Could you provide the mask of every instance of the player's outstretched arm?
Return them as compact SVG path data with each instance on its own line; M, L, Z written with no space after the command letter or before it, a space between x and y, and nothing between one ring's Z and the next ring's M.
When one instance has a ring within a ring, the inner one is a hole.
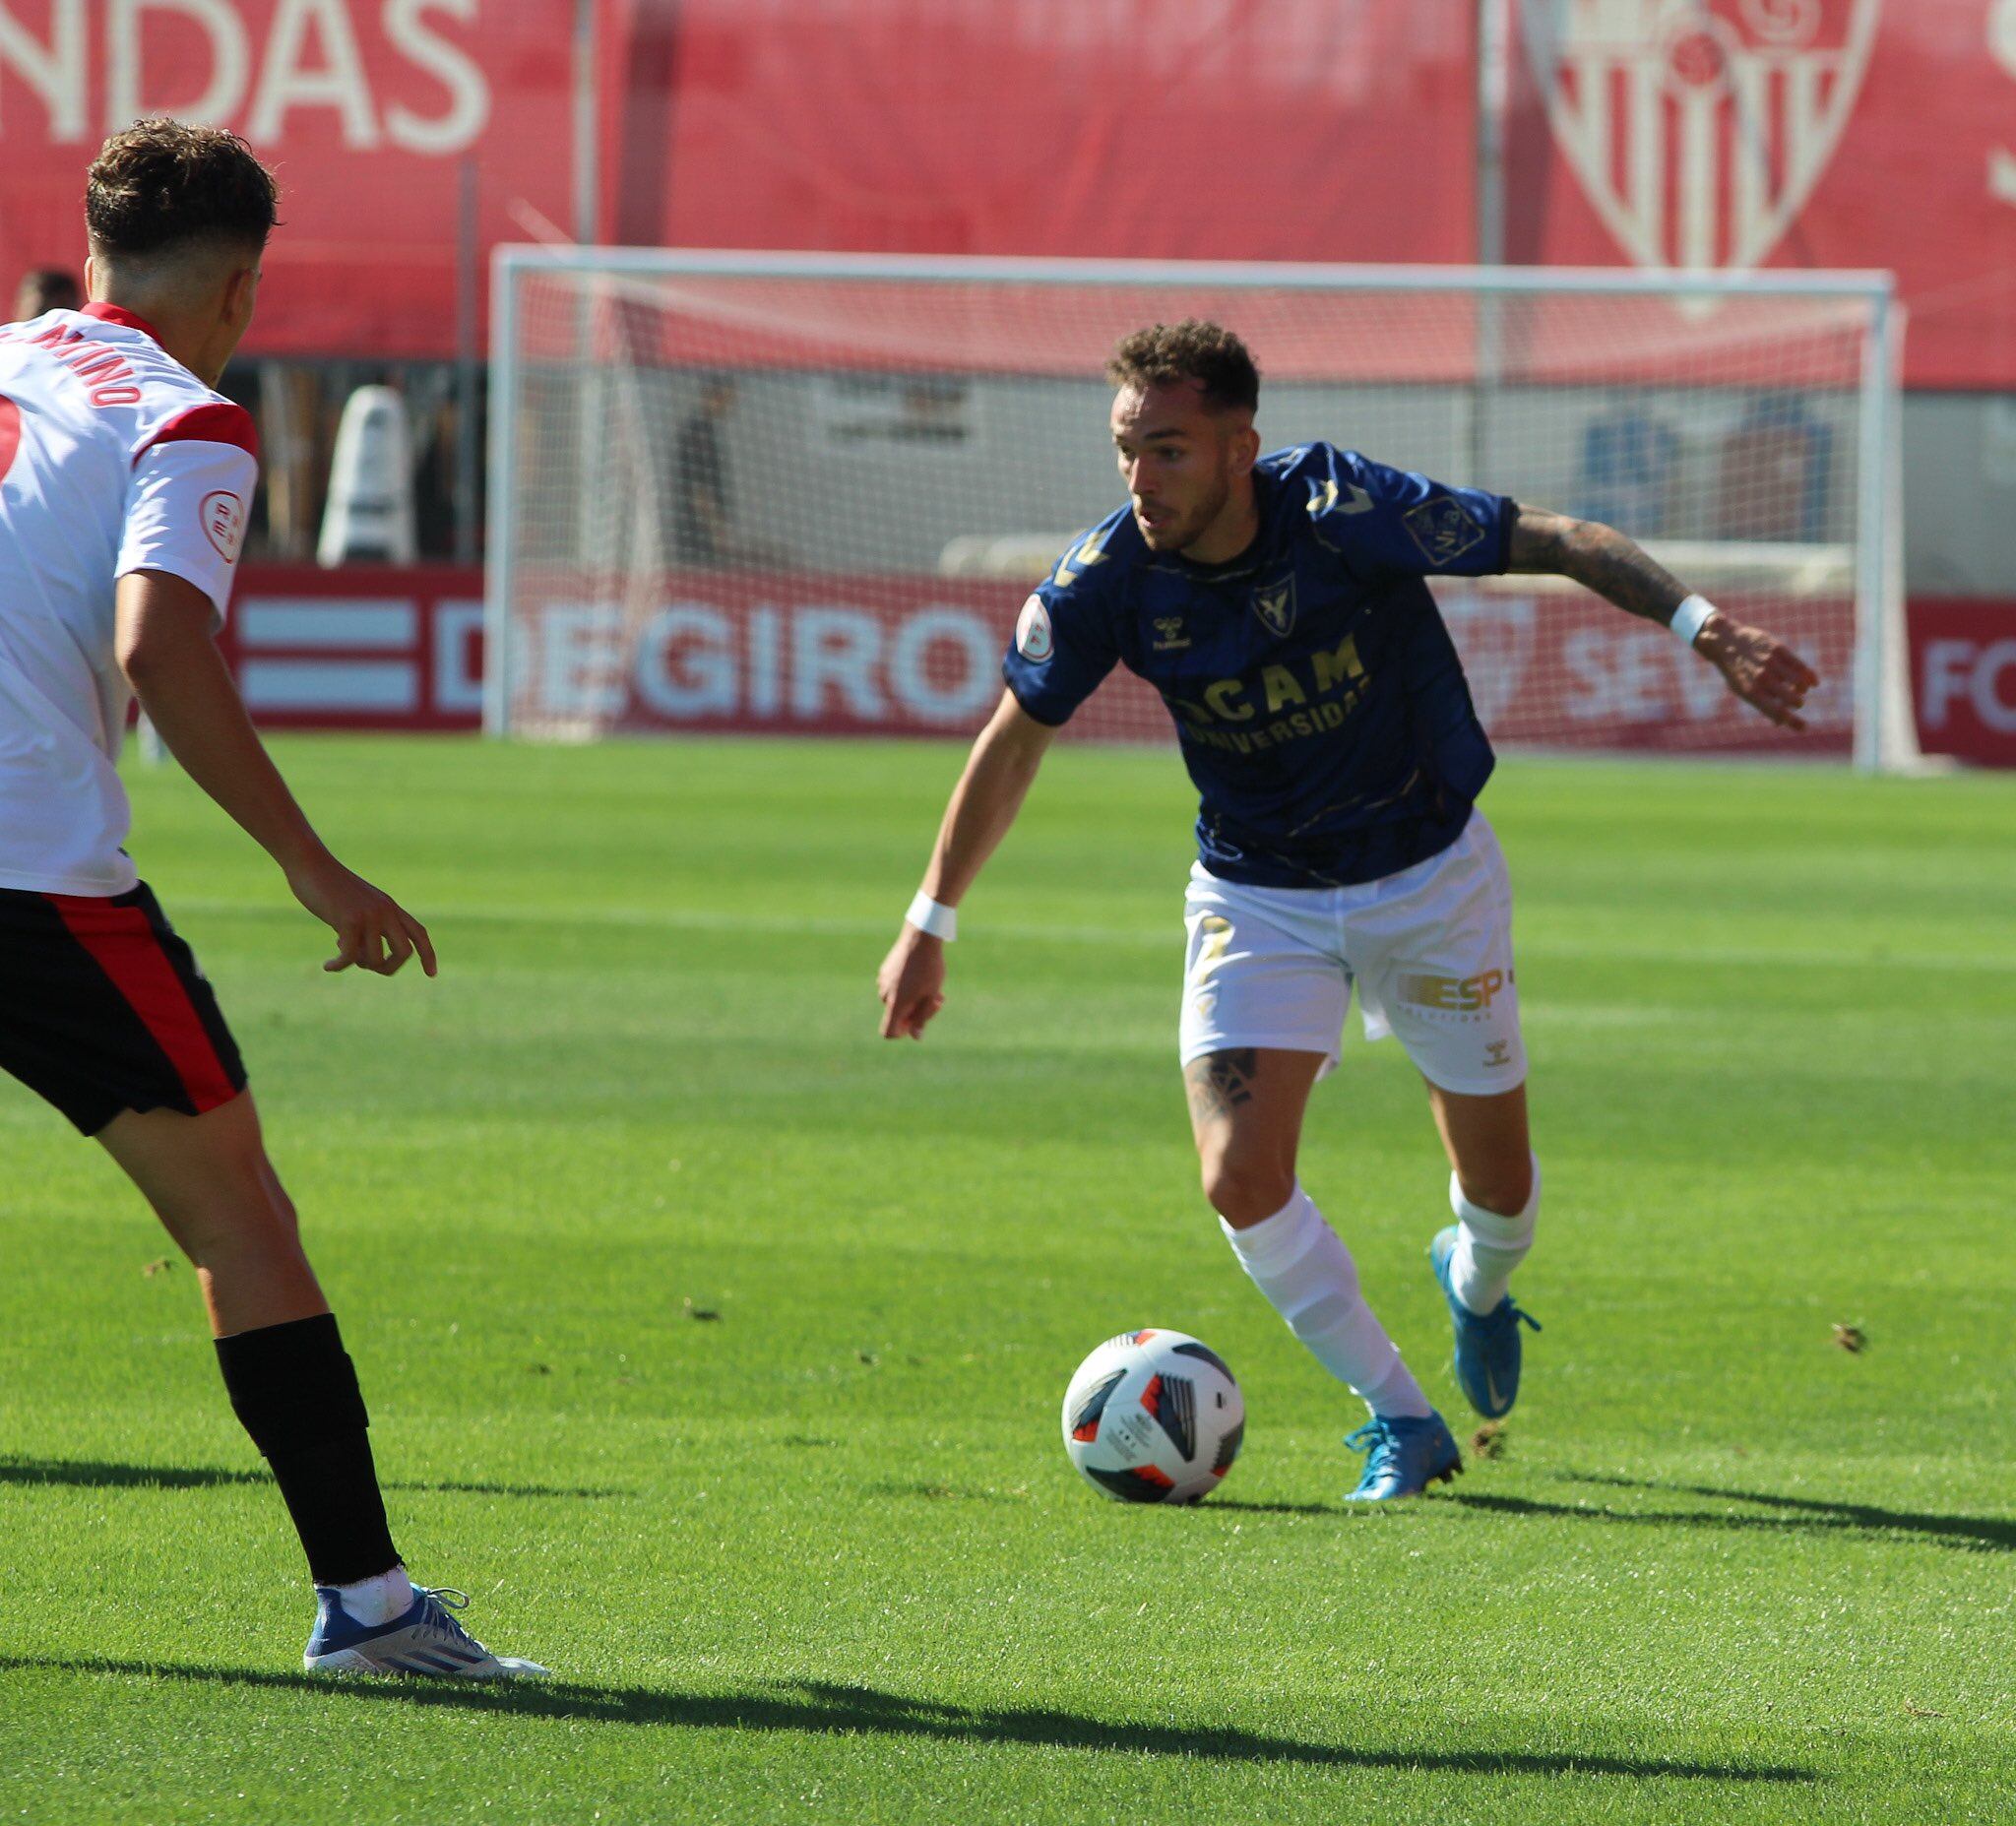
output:
M1718 667L1732 692L1775 723L1799 731L1806 726L1798 712L1819 677L1797 654L1767 631L1745 625L1694 596L1630 538L1602 523L1583 521L1521 504L1513 524L1507 569L1513 572L1558 574L1571 578L1626 612L1672 627L1682 606L1689 608L1689 621L1677 624L1697 652ZM1690 624L1706 609L1697 627Z
M947 909L956 907L1012 825L1056 730L1026 714L1011 692L1005 692L999 707L976 741L965 770L950 798L922 885L922 894ZM878 992L883 1009L881 1037L921 1039L924 1027L944 1004L945 941L907 920L878 972Z
M353 965L389 976L416 953L427 976L436 975L436 957L425 928L387 895L344 866L320 841L260 742L212 633L214 611L209 598L189 582L166 573L140 570L119 579L116 601L116 650L121 666L163 742L194 781L274 857L301 905L337 932L340 951L323 968L338 972Z

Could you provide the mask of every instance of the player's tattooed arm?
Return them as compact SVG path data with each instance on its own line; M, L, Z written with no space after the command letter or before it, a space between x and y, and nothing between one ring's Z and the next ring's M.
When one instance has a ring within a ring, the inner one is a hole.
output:
M1251 1102L1257 1061L1255 1048L1237 1048L1214 1052L1192 1061L1184 1073L1193 1117L1198 1125L1229 1116L1236 1106Z
M1515 511L1507 566L1510 572L1558 574L1569 577L1630 614L1667 625L1689 592L1629 537L1604 525L1521 505ZM1731 691L1776 724L1800 731L1806 726L1800 715L1807 693L1819 684L1818 675L1797 654L1768 631L1747 625L1719 610L1710 615L1693 640L1696 651L1721 671Z
M1667 624L1689 592L1631 538L1601 523L1577 519L1522 504L1517 508L1511 534L1507 570L1512 572L1557 574L1571 578L1629 614Z

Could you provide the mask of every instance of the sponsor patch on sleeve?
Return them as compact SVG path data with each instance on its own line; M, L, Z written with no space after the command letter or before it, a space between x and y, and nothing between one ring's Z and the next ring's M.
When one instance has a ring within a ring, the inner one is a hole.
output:
M241 547L245 526L244 504L237 493L226 490L215 490L205 496L200 504L200 516L204 533L212 545L227 563L235 563Z
M1459 501L1446 494L1436 494L1407 510L1402 517L1410 535L1432 566L1445 566L1481 541L1485 532Z
M1020 612L1016 628L1015 642L1018 653L1027 661L1040 663L1050 658L1053 650L1053 632L1048 610L1039 595L1032 594L1026 600Z

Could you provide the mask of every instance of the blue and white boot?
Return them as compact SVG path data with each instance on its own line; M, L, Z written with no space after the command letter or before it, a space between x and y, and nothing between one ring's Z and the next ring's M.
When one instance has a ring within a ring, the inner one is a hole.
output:
M1433 1271L1450 1309L1454 1331L1454 1363L1458 1380L1473 1408L1483 1417L1496 1419L1510 1411L1518 1396L1522 1359L1521 1324L1539 1332L1543 1327L1505 1294L1489 1314L1475 1314L1453 1290L1451 1265L1458 1238L1458 1228L1450 1225L1435 1236L1430 1251Z
M376 1628L363 1625L347 1614L335 1588L317 1586L318 1617L302 1661L308 1671L400 1674L477 1680L548 1677L549 1669L530 1661L493 1655L466 1630L452 1612L468 1606L468 1596L451 1588L414 1588L412 1605L404 1614Z
M1350 1503L1383 1503L1420 1494L1431 1481L1450 1482L1463 1469L1461 1454L1453 1435L1438 1414L1420 1417L1374 1417L1346 1438L1347 1448L1366 1451L1366 1461L1358 1486L1344 1497Z

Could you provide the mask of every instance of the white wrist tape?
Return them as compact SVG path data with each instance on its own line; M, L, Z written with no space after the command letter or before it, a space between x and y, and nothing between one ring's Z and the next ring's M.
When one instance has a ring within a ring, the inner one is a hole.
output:
M1696 593L1686 597L1673 613L1670 621L1670 629L1690 648L1709 618L1718 612L1714 604Z
M920 890L911 904L906 916L908 922L921 931L947 942L957 939L957 910L933 900Z

